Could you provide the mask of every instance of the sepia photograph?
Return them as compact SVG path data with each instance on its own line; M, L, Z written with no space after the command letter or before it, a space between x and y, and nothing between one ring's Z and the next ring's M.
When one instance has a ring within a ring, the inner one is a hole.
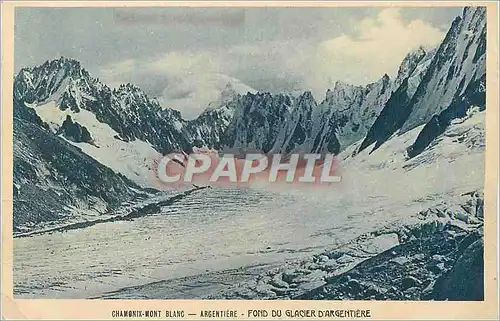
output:
M11 176L1 178L10 191L11 214L4 210L6 194L2 193L2 222L11 215L12 300L43 299L103 301L138 300L215 300L342 301L462 301L486 302L485 285L497 290L496 199L486 200L486 180L490 177L495 188L497 168L487 176L486 138L487 118L498 113L498 39L488 29L490 13L498 17L496 5L452 3L446 6L389 4L376 6L363 2L355 6L256 6L248 5L209 6L157 5L120 6L120 2L94 6L17 6L12 9L12 65L7 73L10 111L8 120L3 105L2 124L11 123ZM204 310L169 309L139 311L125 306L107 311L103 318L287 318L373 318L369 310L322 306L320 310L257 311L240 305ZM491 225L489 241L495 252L485 260L485 228ZM485 281L486 264L495 282ZM498 132L498 120L487 127ZM498 166L498 153L490 156Z

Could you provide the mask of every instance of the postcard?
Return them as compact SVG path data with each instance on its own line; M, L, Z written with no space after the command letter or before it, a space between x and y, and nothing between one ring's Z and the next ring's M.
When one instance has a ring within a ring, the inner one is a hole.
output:
M2 319L190 320L432 320L498 320L498 312L498 2L451 2L179 1L3 1L2 10Z

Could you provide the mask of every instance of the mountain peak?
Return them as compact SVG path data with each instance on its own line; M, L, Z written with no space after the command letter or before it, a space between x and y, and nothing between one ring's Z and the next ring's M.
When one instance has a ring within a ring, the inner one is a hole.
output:
M306 91L302 93L299 97L299 98L308 99L314 99L313 95L311 91Z
M468 17L473 17L471 16L479 15L484 16L482 15L486 14L486 7L484 6L465 6L462 12L462 19L467 20Z
M142 89L135 85L130 83L126 84L121 84L117 89L113 89L113 93L117 98L123 102L120 106L128 106L127 109L131 106L137 106L152 107L156 109L161 108L156 98L150 98Z
M220 97L221 102L223 103L227 103L234 99L238 94L233 85L231 82L228 82L224 88L221 92Z
M219 98L215 100L210 102L204 112L210 111L216 109L227 106L227 105L238 98L238 93L234 88L232 82L228 82L225 86L220 93Z
M308 105L315 105L317 104L315 100L311 91L305 91L305 92L301 94L298 98L298 100L299 104L308 103L310 104Z
M142 92L142 91L139 87L135 85L130 83L125 83L127 84L120 84L117 90L115 91L120 92Z
M55 59L46 61L41 67L43 69L49 68L47 69L52 70L61 70L61 69L66 71L71 75L80 73L83 69L80 62L79 61L72 58L67 58L62 56L59 58Z
M343 81L339 80L337 82L336 80L334 87L334 92L337 88L337 90L341 89L354 87L354 86Z
M325 100L330 101L334 100L336 96L342 95L351 95L355 92L358 91L362 91L363 87L361 86L357 86L349 84L340 80L337 80L334 85L333 89L327 89Z
M61 57L54 59L45 61L44 63L38 66L34 67L26 67L21 69L18 75L22 77L26 77L30 74L37 73L41 73L47 75L52 73L56 73L61 71L69 76L80 75L78 74L88 76L88 73L81 67L81 63L77 60L61 56Z
M91 84L100 87L104 87L96 79L92 78L86 70L82 68L80 62L74 59L61 56L59 58L45 61L42 65L22 69L15 78L14 85L16 89L14 96L16 99L23 100L30 103L36 101L40 102L55 99L55 94L62 90L62 85L66 90L70 83L74 84L81 83L82 87L90 90Z
M413 72L422 59L426 56L426 52L422 45L407 54L401 63L398 72L394 85L396 88L400 86L404 79L408 78Z

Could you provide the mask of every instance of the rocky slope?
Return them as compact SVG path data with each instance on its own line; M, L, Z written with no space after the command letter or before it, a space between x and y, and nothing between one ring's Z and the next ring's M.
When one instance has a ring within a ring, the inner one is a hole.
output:
M13 160L14 167L13 186L14 199L13 220L15 233L30 230L34 227L40 228L60 224L65 222L108 213L119 207L124 202L142 198L148 196L147 192L140 189L132 182L96 161L68 142L52 133L46 124L42 123L39 118L34 118L32 109L18 106L14 116L13 137L14 141Z
M356 299L367 300L371 299L396 300L461 300L466 301L483 300L484 290L483 229L482 230L483 202L482 193L475 191L462 196L464 202L461 206L453 205L433 207L419 213L418 219L422 221L418 225L395 231L400 243L358 264L351 270L325 279L326 284L298 296L297 299Z
M387 226L381 229L361 236L336 249L327 250L308 259L290 263L258 275L251 280L210 296L209 299L286 299L311 300L461 300L465 301L482 300L484 295L483 252L483 194L479 191L473 191L424 210L409 218L407 222Z
M430 120L432 116L448 107L454 98L462 94L470 84L480 79L486 73L486 7L466 7L463 11L462 17L457 17L452 24L445 38L437 50L431 63L408 107L411 112L401 129L404 132Z
M408 148L407 152L409 157L414 157L420 153L440 135L445 132L446 128L455 120L465 117L471 112L474 107L481 111L486 108L486 75L484 74L481 78L469 84L464 93L454 99L448 108L447 108L440 113L432 117L430 121L426 124L413 144Z

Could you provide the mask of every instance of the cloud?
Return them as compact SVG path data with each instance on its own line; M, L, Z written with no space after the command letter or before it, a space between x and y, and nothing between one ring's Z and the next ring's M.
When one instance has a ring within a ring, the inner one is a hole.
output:
M228 49L229 55L225 60L241 63L228 72L235 75L244 82L259 90L288 91L311 90L317 100L322 100L327 89L333 87L335 82L339 80L357 85L361 85L376 81L386 73L394 77L401 62L408 53L420 46L434 47L443 39L444 33L439 29L419 19L406 20L402 18L401 8L387 8L379 11L376 16L362 19L351 19L344 28L349 31L332 38L319 41L312 40L294 41L277 41L247 44Z
M129 82L137 85L159 101L162 106L176 109L180 111L185 119L193 119L208 107L209 103L218 100L223 89L230 83L235 91L241 93L254 92L254 89L244 84L238 79L223 73L220 60L213 54L206 52L199 52L185 51L183 52L170 52L157 59L149 61L126 60L108 65L101 69L100 78L107 84L116 88L119 84Z
M232 88L237 92L243 94L256 91L254 89L244 84L238 79L229 76L224 74L210 73L204 73L202 74L192 75L184 77L177 82L174 86L166 87L159 100L162 105L177 109L181 111L184 118L188 119L192 119L199 115L204 110L208 107L209 103L219 100L221 93L225 88L227 84L231 84Z
M116 87L127 81L121 81L132 73L136 70L136 61L133 59L129 59L120 61L106 66L100 70L100 77L108 86L112 87Z
M214 57L207 52L182 51L184 52L171 52L167 53L159 59L152 62L147 65L147 68L160 71L179 74L186 73L191 73L197 71L213 72L219 67L219 61L216 61Z
M386 73L394 77L401 62L407 53L419 46L434 47L445 37L443 31L419 19L403 20L400 8L387 8L379 11L376 15L362 19L353 19L345 24L345 32L330 39L280 39L240 44L200 50L181 50L171 51L150 60L129 59L103 67L99 76L108 84L118 84L124 82L131 82L143 88L151 95L156 96L164 106L179 109L185 118L193 118L206 108L210 102L218 99L221 90L230 82L242 93L249 91L292 92L311 90L317 100L322 101L327 89L332 87L337 80L355 84L365 84L378 80Z
M365 84L377 80L385 73L395 77L399 65L407 53L421 45L425 47L434 47L443 39L444 33L439 29L418 19L405 22L401 17L400 8L388 8L380 11L375 18L367 18L360 21L352 21L353 31L352 35L343 34L337 37L320 42L312 54L305 54L297 60L302 69L311 71L305 77L304 83L314 89L316 93L327 86L332 86L337 79L348 83L357 84Z

